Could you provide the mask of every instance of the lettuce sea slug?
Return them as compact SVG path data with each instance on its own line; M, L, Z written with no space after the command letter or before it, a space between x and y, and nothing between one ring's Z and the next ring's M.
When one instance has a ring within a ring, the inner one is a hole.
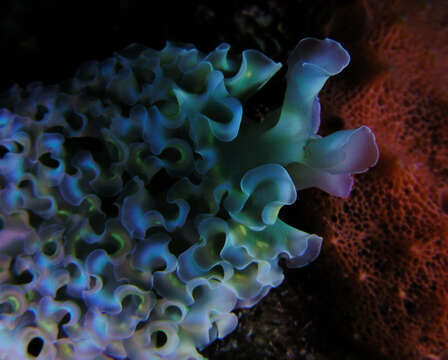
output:
M363 172L375 164L379 155L374 136L368 127L339 131L325 137L317 135L320 123L319 91L330 76L339 73L349 62L349 54L334 40L301 40L288 59L287 86L283 107L267 116L261 124L244 116L242 102L264 85L282 67L258 51L246 50L239 57L229 55L230 46L223 43L209 54L203 54L193 46L168 43L160 52L134 44L102 62L92 61L82 66L71 81L51 86L34 83L22 89L15 85L0 101L0 359L162 359L185 360L204 359L197 351L234 330L238 321L232 310L253 305L284 280L279 258L285 258L289 267L303 267L318 257L322 239L289 226L278 218L280 207L296 202L297 190L316 186L336 196L349 196L353 174Z

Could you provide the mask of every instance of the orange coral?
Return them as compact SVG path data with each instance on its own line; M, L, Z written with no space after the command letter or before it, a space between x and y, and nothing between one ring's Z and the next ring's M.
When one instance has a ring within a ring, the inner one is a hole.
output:
M372 128L380 148L381 158L376 168L357 177L354 189L349 199L335 199L317 190L303 191L304 207L312 206L317 210L312 214L304 212L303 222L308 224L309 228L323 235L325 240L321 257L313 271L318 272L319 279L328 278L326 306L331 306L334 319L343 326L343 332L356 343L373 354L373 358L408 359L441 359L447 356L448 342L448 70L448 52L447 7L443 2L415 1L372 1L355 1L339 10L327 27L328 36L340 40L352 55L352 64L341 77L330 82L321 95L324 124L328 131L343 127L354 127L364 124ZM347 15L360 21L352 30L349 25L357 23L344 21ZM320 201L316 207L316 196Z

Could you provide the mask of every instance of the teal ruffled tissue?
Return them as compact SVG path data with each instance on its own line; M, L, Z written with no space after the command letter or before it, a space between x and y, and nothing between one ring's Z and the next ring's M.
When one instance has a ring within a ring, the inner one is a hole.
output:
M267 83L282 66L258 51L250 50L231 56L229 44L222 44L206 55L190 44L169 43L160 51L134 44L103 61L91 61L81 66L72 80L51 86L35 82L23 89L15 85L0 101L0 358L26 359L30 342L42 344L38 359L154 359L183 360L204 359L198 351L231 333L238 325L233 309L253 306L273 288L281 284L284 276L278 261L283 257L290 268L306 266L319 255L322 239L294 228L278 218L280 209L297 201L297 190L316 186L336 196L348 196L353 185L352 174L364 172L377 162L378 152L373 133L366 127L339 131L325 137L319 136L320 114L319 92L329 77L340 72L349 62L349 54L336 41L304 38L288 58L287 86L284 104L259 123L247 117L242 104Z

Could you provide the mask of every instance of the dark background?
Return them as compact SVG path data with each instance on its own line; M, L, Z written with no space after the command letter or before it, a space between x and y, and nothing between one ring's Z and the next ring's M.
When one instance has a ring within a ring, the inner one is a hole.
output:
M85 61L104 58L132 43L137 42L156 49L161 49L167 40L194 43L200 51L209 52L222 42L229 42L236 52L249 48L254 48L264 51L276 60L285 60L285 55L303 36L323 36L322 26L328 19L334 6L347 1L300 0L288 2L288 7L282 7L281 1L163 1L159 2L134 0L120 1L97 2L89 2L46 0L42 1L20 0L2 0L3 9L0 13L0 47L2 61L1 88L5 89L14 83L22 85L34 80L50 83L58 82L73 75L77 67Z

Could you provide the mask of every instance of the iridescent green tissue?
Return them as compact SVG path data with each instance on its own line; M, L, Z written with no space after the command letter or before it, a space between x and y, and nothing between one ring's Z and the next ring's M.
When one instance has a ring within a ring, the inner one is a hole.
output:
M322 239L292 227L278 218L280 209L297 201L297 190L316 186L336 196L348 196L353 185L352 174L363 172L375 164L379 155L374 136L368 127L339 131L323 138L317 134L320 123L319 91L329 77L340 72L349 62L349 54L335 40L302 39L289 57L285 100L282 108L266 115L262 124L247 117L242 103L261 88L282 66L256 50L247 50L236 56L229 55L230 45L222 44L206 55L193 46L168 43L160 52L134 44L108 59L84 64L70 81L56 85L31 84L24 89L14 86L0 101L0 358L26 359L28 345L37 339L43 345L37 359L154 359L182 360L204 359L198 351L235 330L238 321L232 310L253 306L284 278L278 259L284 258L293 269L307 265L319 255Z

